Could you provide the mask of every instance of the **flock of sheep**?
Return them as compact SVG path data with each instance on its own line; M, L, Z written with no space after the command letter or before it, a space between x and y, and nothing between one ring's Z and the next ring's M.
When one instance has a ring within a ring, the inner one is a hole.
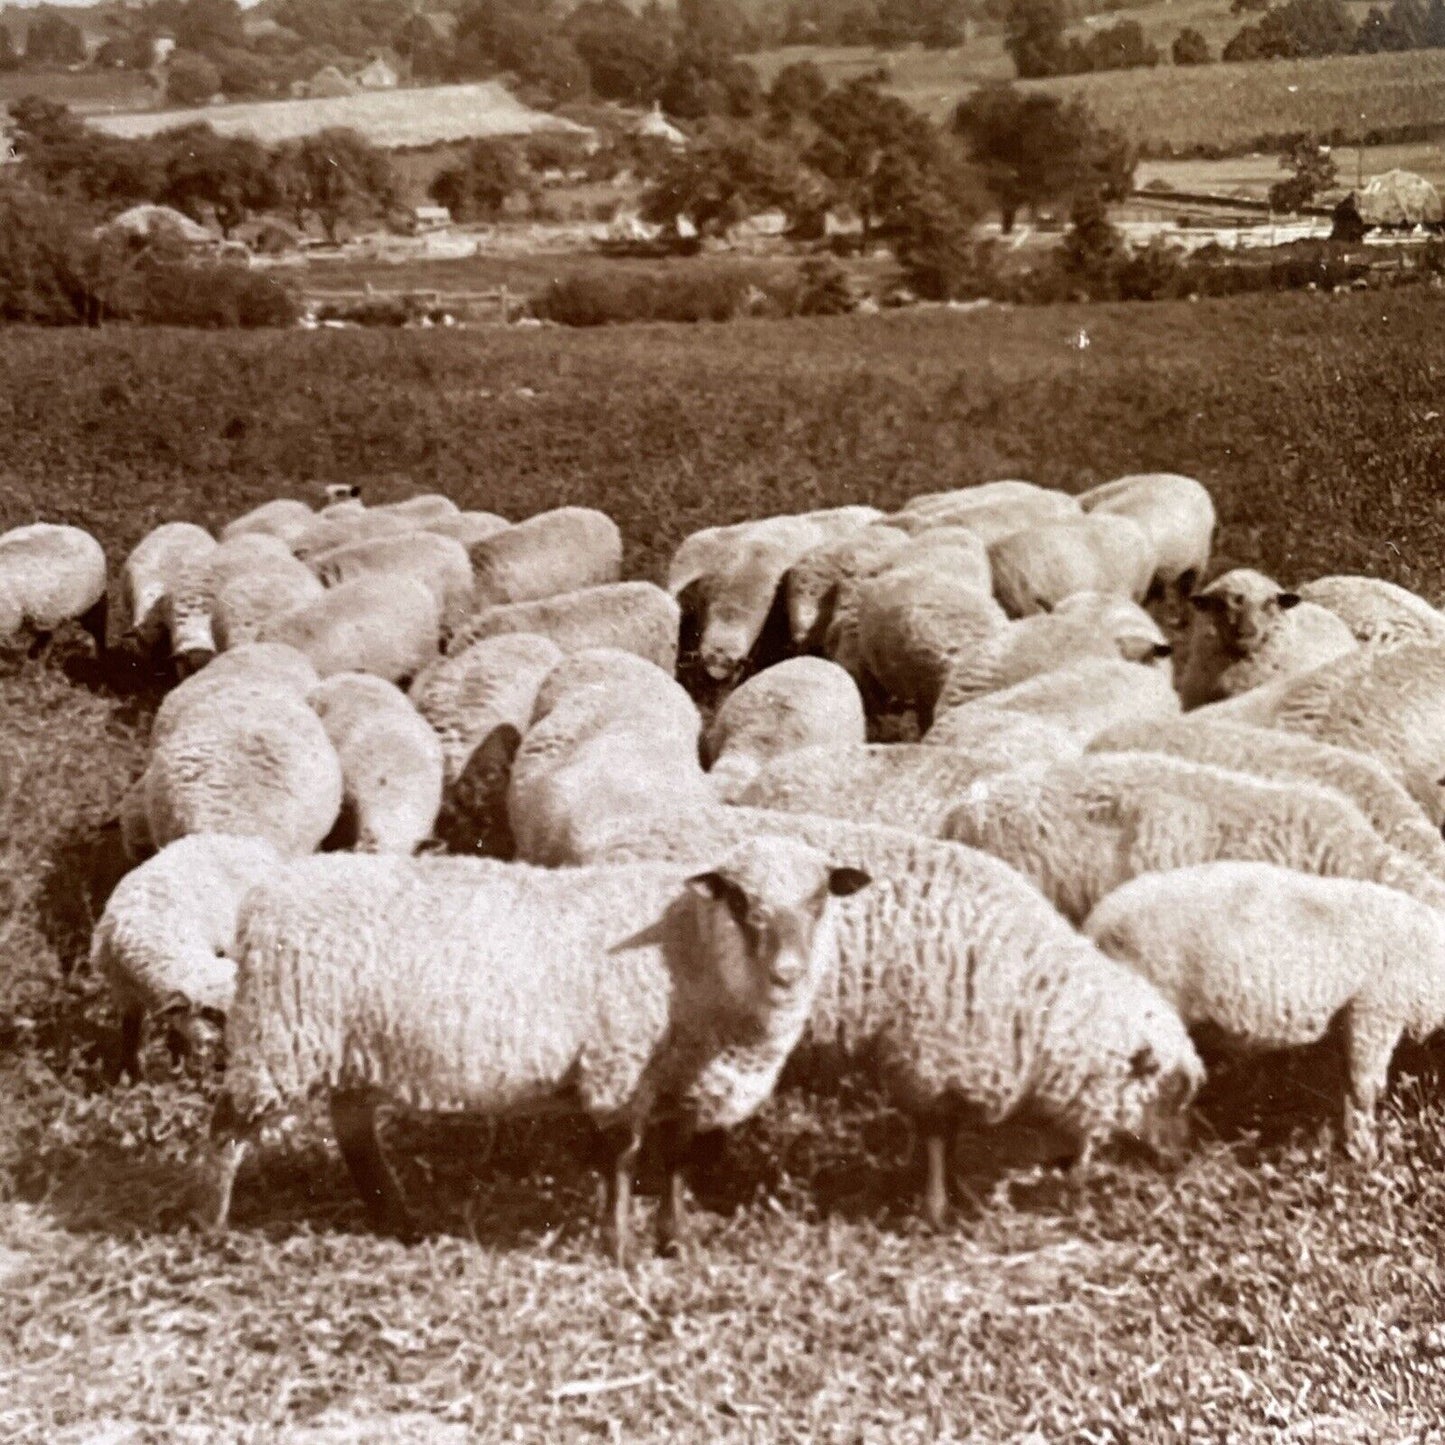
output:
M676 1238L683 1168L698 1135L739 1124L764 1104L789 1057L869 1069L916 1122L925 1148L927 1216L943 1217L953 1134L1027 1119L1070 1160L1121 1139L1176 1155L1205 1072L1190 1033L1242 1050L1288 1049L1337 1032L1345 1054L1344 1134L1352 1152L1374 1148L1374 1112L1397 1043L1445 1024L1445 616L1408 591L1365 577L1328 577L1290 591L1253 570L1207 578L1216 513L1206 489L1184 476L1124 477L1077 497L1012 480L917 497L892 514L856 505L703 529L677 547L664 587L621 579L621 536L604 513L568 506L512 524L431 494L376 506L339 487L321 508L276 499L212 534L183 521L150 532L110 579L100 545L79 529L38 524L0 535L0 638L44 640L75 620L113 653L141 653L180 676L155 715L148 759L115 821L127 866L94 931L92 954L121 1015L121 1070L136 1077L148 1015L181 1052L224 1030L225 1071L204 1178L206 1218L224 1226L237 1168L268 1122L325 1093L345 1163L377 1227L408 1233L407 1205L377 1141L378 1105L497 1114L565 1109L588 1117L610 1147L609 1216L619 1257L626 1251L633 1165L646 1135L669 1173L656 1224L662 1248ZM870 718L913 709L921 742L868 743ZM1179 656L1145 604L1188 619ZM707 695L707 724L679 675Z

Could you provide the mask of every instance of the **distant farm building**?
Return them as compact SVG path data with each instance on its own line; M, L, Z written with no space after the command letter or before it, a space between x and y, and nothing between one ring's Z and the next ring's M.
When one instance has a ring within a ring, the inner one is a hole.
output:
M306 84L306 97L318 99L350 97L358 94L358 85L347 77L334 65L326 65L316 72Z
M295 139L332 127L350 127L379 148L421 147L473 139L519 138L548 133L574 136L582 144L596 138L589 128L524 105L500 83L492 81L426 88L379 90L328 97L226 104L197 111L193 109L98 115L86 120L96 131L126 139L147 138L202 120L222 135L250 135L268 145Z
M663 115L659 103L654 102L652 110L643 116L632 128L632 134L639 138L661 142L675 148L681 148L687 145L687 136Z
M1418 227L1439 228L1445 218L1445 210L1436 187L1416 173L1395 169L1370 178L1363 188L1353 191L1340 202L1333 213L1333 233L1336 238L1349 241L1359 240L1370 230L1381 228L1397 230Z
M400 78L396 69L383 56L376 56L364 67L352 77L355 86L364 91L392 90L398 86Z
M197 249L219 245L219 238L206 228L177 210L162 205L141 204L124 211L96 230L98 234L125 236L130 239L155 241L169 239Z
M452 224L453 219L450 210L444 206L428 204L414 206L411 211L409 228L414 235L444 229Z

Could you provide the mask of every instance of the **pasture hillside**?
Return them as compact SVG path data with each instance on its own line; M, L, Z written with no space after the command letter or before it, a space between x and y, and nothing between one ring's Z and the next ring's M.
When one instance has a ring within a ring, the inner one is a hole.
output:
M187 1158L206 1128L202 1091L167 1079L117 1091L103 1080L112 1023L84 974L63 980L87 935L78 863L88 829L111 812L142 755L151 698L109 692L79 651L0 675L0 1437L9 1442L464 1442L512 1440L938 1441L1437 1440L1445 1393L1445 1094L1441 1057L1412 1053L1384 1111L1382 1161L1367 1171L1331 1155L1304 1093L1205 1111L1204 1143L1176 1176L1108 1163L1083 1182L1028 1176L935 1236L915 1220L903 1122L867 1094L779 1097L705 1181L682 1260L645 1260L627 1277L604 1261L593 1224L593 1184L554 1129L401 1128L398 1153L430 1235L413 1249L371 1235L315 1120L241 1179L231 1237L196 1238L176 1223ZM144 530L169 517L216 524L258 501L340 477L370 478L375 497L439 486L463 504L519 515L568 501L606 507L627 535L629 571L654 576L683 532L706 523L831 502L898 503L913 492L1013 475L1076 489L1127 470L1169 468L1200 476L1219 500L1222 562L1259 565L1292 582L1333 569L1369 571L1445 600L1444 296L1414 293L896 316L577 332L215 335L157 331L9 332L0 359L0 527L44 517L92 527L116 562Z

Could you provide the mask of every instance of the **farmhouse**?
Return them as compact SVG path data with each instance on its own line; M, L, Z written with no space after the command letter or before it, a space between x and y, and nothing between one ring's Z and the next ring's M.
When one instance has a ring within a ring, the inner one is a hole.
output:
M656 140L675 148L685 147L687 143L687 136L664 116L658 102L654 102L652 110L644 115L632 128L632 134L643 139Z
M426 146L472 139L524 137L544 133L568 134L585 143L595 136L589 128L524 105L500 83L490 81L428 88L379 90L327 97L225 104L203 108L90 116L86 122L99 132L127 139L151 137L203 119L220 135L249 135L268 144L297 139L333 126L354 129L372 144L385 149Z

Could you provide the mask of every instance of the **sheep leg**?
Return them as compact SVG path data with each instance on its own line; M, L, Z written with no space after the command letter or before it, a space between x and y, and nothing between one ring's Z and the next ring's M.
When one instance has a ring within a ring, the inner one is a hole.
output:
M660 1128L661 1154L667 1171L656 1222L658 1254L672 1258L677 1252L683 1205L684 1178L683 1167L688 1154L692 1136L690 1131L680 1124L670 1123Z
M354 1185L363 1202L373 1227L402 1239L415 1238L417 1231L399 1183L384 1156L377 1133L376 1113L379 1099L368 1090L334 1092L329 1102L334 1134Z
M626 1266L630 1242L630 1221L633 1179L633 1172L642 1142L642 1130L630 1125L619 1131L620 1137L614 1153L608 1180L607 1199L614 1260L620 1266Z
M133 1083L143 1082L143 1072L140 1059L140 1052L144 1031L144 1011L138 1007L129 1007L122 1015L120 1025L119 1057L117 1067L117 1077L129 1079Z
M941 1126L935 1124L930 1126L925 1136L925 1150L927 1171L923 1203L925 1218L932 1228L941 1229L945 1223L948 1206L947 1177L948 1155L948 1136Z
M1403 1031L1398 1021L1353 1005L1348 1011L1344 1021L1347 1079L1344 1101L1343 1126L1345 1148L1352 1159L1367 1163L1377 1155L1376 1105L1387 1084L1390 1061Z
M96 656L101 658L107 651L108 598L104 593L93 606L79 618L79 624L94 640Z
M212 1150L206 1183L211 1205L209 1209L204 1208L206 1193L193 1212L198 1224L210 1233L224 1233L228 1227L235 1178L253 1143L260 1120L242 1120L229 1096L223 1092L213 1111L210 1129Z

